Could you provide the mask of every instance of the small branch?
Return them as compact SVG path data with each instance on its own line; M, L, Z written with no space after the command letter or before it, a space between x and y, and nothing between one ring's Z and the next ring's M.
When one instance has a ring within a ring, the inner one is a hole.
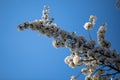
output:
M88 32L90 40L92 40L91 33L90 35L90 30L88 30Z
M114 67L110 65L105 65L103 61L99 61L102 63L106 66L107 66L120 73L120 70L115 68L116 67Z

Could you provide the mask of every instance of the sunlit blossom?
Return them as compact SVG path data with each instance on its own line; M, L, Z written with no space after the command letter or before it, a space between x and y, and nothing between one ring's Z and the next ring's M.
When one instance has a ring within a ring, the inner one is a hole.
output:
M76 80L76 77L75 76L71 76L71 80Z
M90 15L89 21L93 23L96 21L96 16L92 15Z
M94 23L90 22L86 22L84 25L84 28L87 30L92 30L94 26Z

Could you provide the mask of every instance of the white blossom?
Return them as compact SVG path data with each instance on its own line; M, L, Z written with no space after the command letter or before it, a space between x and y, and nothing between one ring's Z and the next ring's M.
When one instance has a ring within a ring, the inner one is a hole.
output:
M72 62L71 61L68 65L70 66L68 67L75 68L76 65Z
M17 29L19 30L17 31L23 31L23 29L24 29L22 25L20 25L22 24L18 25Z
M88 68L83 68L81 71L82 73L86 75L88 71Z
M69 80L76 80L76 77L75 76L71 76L71 79Z
M89 21L94 23L96 20L96 16L92 15L90 15Z
M70 64L68 63L73 62L73 55L69 56L67 56L64 61L65 61L66 64Z
M60 43L58 42L56 41L58 40L54 40L53 42L53 46L56 48L59 48L60 47Z
M80 61L80 57L76 55L73 57L73 62L75 65L79 65L78 64Z
M94 23L90 22L86 22L84 25L84 28L87 30L92 30L94 26Z

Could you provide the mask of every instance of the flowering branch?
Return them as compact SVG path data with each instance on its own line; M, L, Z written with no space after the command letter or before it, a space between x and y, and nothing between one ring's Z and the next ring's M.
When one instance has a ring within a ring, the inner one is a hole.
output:
M18 29L19 31L23 31L25 29L30 29L36 31L37 31L41 34L45 35L50 38L54 38L53 45L53 46L57 48L62 47L69 48L71 52L70 56L67 56L65 59L65 63L69 65L69 67L74 68L77 66L81 66L84 64L85 66L77 76L71 76L71 80L76 80L81 74L81 73L86 75L85 80L108 80L112 79L116 80L120 79L120 54L117 53L116 50L112 50L110 49L111 45L111 43L105 39L106 28L106 24L105 23L101 25L97 32L98 36L98 40L99 46L94 46L96 45L96 41L92 40L91 33L90 35L90 30L92 30L95 24L96 18L96 16L92 15L90 16L89 20L90 21L85 23L84 28L89 31L89 34L90 40L86 40L84 36L76 36L75 32L74 32L71 34L68 32L59 28L57 25L58 24L53 23L54 19L49 16L49 8L50 7L46 6L45 7L42 14L43 14L41 20L36 20L32 22L26 22L22 24L18 25ZM110 71L114 71L116 73L111 73Z

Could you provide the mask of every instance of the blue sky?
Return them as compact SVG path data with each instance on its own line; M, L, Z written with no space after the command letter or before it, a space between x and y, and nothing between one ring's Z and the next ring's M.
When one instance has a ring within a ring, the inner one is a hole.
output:
M90 15L96 15L97 17L97 21L93 31L91 31L92 38L96 40L97 41L96 31L103 22L107 22L108 27L107 28L108 32L107 30L106 38L110 40L112 43L112 49L116 48L120 53L120 47L119 43L120 39L119 31L120 27L120 10L116 9L115 4L116 0L91 0L93 1L87 0L0 0L0 80L69 80L71 75L77 75L78 72L80 72L81 67L78 67L74 69L69 68L69 66L64 63L64 58L70 54L70 53L69 49L61 48L57 49L52 46L52 40L54 39L50 39L45 36L40 35L36 32L28 30L21 32L17 31L17 25L26 21L32 21L36 19L40 19L42 14L41 13L44 6L45 5L49 5L51 10L50 9L51 17L55 18L55 21L61 29L64 29L70 32L75 31L77 32L77 35L82 35L86 36L87 40L88 38L89 40L87 32L83 27L84 23L88 20ZM82 74L81 79L85 78Z

